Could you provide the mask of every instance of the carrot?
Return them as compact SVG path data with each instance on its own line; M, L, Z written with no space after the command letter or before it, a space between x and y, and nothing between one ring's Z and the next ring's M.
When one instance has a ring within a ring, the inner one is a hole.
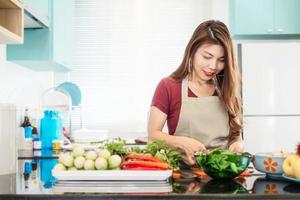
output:
M251 176L251 173L247 170L246 170L239 176Z
M173 172L172 175L173 178L176 179L180 179L181 178L181 174L178 172Z
M199 168L194 167L193 169L194 173L198 175L199 176L207 176L207 175L204 171Z
M163 161L150 155L140 154L130 154L126 156L125 159L125 160L129 159L142 160L146 161L159 162L163 162Z
M167 169L172 168L166 163L159 162L143 161L125 161L127 162L123 162L120 166L121 168L136 167L152 167L163 168Z
M153 171L162 170L168 170L166 168L152 167L126 167L128 168L123 168L123 170L155 170Z

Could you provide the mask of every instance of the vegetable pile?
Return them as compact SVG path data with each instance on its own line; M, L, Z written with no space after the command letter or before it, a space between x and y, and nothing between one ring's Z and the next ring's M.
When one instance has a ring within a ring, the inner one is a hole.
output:
M164 143L160 141L156 141L152 142L149 142L146 147L144 151L144 153L148 153L157 158L169 164L173 170L175 172L179 171L179 167L178 164L179 160L183 160L182 159L181 151L178 149L169 147L169 146Z
M218 148L206 153L197 152L195 155L196 161L199 167L207 174L213 178L218 179L231 179L239 175L247 168L249 164L251 159L251 155L250 154L246 152L240 155L233 152L232 151L219 148Z
M178 162L181 158L181 153L176 149L171 148L162 142L149 142L145 148L133 147L127 147L125 141L118 138L104 144L102 150L98 152L93 150L89 151L85 151L82 146L78 145L74 147L73 152L61 153L59 157L59 162L54 168L54 170L99 170L116 169L120 168L123 170L167 170L171 169L174 171L179 171Z
M85 151L82 146L78 146L74 148L73 152L71 152L61 153L59 157L59 163L55 165L54 170L61 171L70 170L68 171L81 170L101 170L114 169L119 168L120 165L122 161L122 158L118 155L117 154L111 155L111 154L110 150L104 149L98 152L92 150L88 151Z

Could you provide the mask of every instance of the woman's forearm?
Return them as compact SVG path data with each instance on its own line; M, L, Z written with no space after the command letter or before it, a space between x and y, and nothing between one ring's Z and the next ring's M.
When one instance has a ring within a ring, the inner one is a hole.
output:
M178 148L179 147L180 149L180 143L178 142L180 138L180 136L178 136L170 135L161 131L150 131L148 135L148 139L151 141L162 141L168 145L172 147Z

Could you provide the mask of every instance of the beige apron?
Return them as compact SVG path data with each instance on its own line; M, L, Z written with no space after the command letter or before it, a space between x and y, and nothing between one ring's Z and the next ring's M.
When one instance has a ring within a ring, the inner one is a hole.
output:
M178 124L174 135L181 136L185 136L190 137L196 139L202 143L208 149L219 147L226 147L228 143L229 133L229 119L228 114L218 96L211 96L196 98L195 97L189 98L188 95L188 81L186 77L182 82L182 102Z

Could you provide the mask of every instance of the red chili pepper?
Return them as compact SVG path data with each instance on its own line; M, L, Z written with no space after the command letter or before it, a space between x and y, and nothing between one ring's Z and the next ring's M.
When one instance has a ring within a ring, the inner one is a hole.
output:
M151 167L129 167L127 168L123 168L123 170L156 170L154 171L161 170L168 170L165 168Z
M126 156L125 159L125 160L130 159L142 160L147 161L159 162L163 162L163 161L157 158L150 155L140 154L130 154Z
M160 168L169 169L170 167L167 163L159 162L143 161L125 161L127 162L123 162L120 166L121 168L134 167L155 167Z

